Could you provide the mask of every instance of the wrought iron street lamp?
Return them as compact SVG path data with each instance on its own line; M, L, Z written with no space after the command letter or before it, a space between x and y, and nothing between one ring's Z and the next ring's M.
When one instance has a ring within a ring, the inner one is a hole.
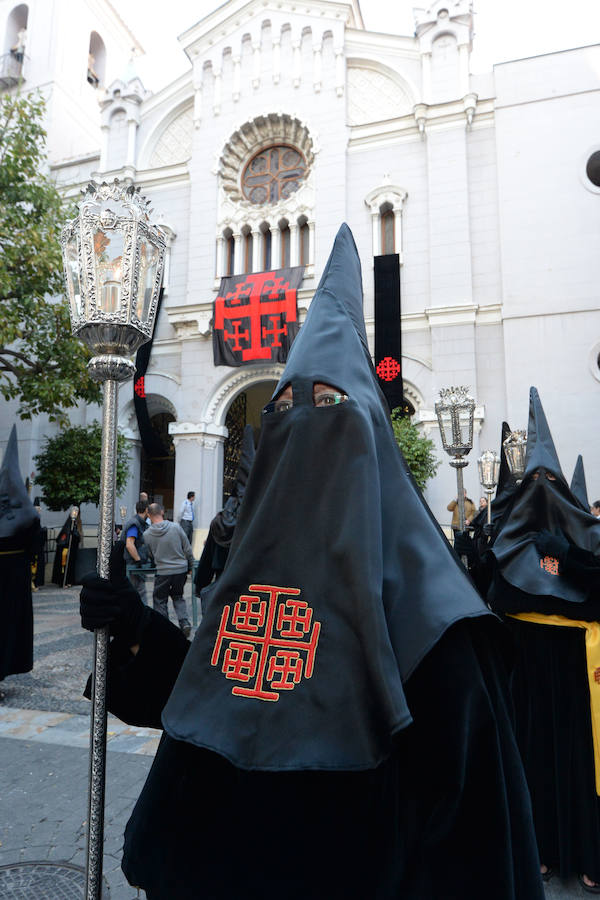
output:
M516 478L518 483L522 480L525 470L525 463L527 444L527 433L523 430L517 430L511 432L502 445L511 474Z
M491 509L492 495L496 489L499 479L501 459L495 452L490 450L485 450L478 460L479 480L487 496L487 523L491 525Z
M435 404L435 410L439 425L443 448L452 458L449 464L456 469L457 479L457 497L459 513L459 530L464 532L465 524L465 512L463 474L462 469L468 465L468 461L464 457L472 450L475 401L468 393L468 387L452 387L440 390L440 397Z
M118 386L134 374L133 354L152 337L164 264L165 242L163 235L150 221L150 204L134 186L115 181L111 184L90 182L79 203L79 214L63 228L61 242L73 333L89 346L94 355L87 366L93 379L103 383L102 447L100 482L100 516L97 571L101 577L109 578L109 559L113 539L116 487ZM85 900L99 900L101 894L106 746L106 675L108 651L108 627L95 630L90 751L90 770Z

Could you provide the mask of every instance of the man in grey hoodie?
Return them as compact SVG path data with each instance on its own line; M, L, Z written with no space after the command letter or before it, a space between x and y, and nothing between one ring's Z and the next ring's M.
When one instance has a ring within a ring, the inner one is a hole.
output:
M164 519L164 509L159 503L153 503L147 508L151 524L143 534L144 541L150 549L154 558L157 571L153 594L153 608L168 619L168 598L171 597L181 630L187 638L191 629L183 592L187 577L192 571L194 559L190 544L183 530L178 524Z

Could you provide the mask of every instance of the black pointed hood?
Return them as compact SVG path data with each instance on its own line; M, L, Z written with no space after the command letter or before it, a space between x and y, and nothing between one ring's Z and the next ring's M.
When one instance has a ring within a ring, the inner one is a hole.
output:
M31 536L33 530L39 526L39 517L31 502L22 477L19 465L16 426L13 425L0 469L0 545L3 549L14 548L25 546Z
M503 578L515 587L527 594L552 597L575 603L584 602L588 596L588 590L582 583L571 581L568 576L556 574L556 567L545 563L535 547L536 536L543 531L554 533L562 532L571 544L600 556L600 521L589 514L589 506L584 509L564 478L554 443L537 389L533 386L530 390L529 419L525 471L522 482L516 487L510 510L503 520L492 550Z
M510 435L512 430L507 422L503 420L501 430L500 457L501 461L500 466L499 479L496 493L496 497L503 493L508 487L514 487L516 480L510 470L504 449L504 442Z
M566 480L563 474L548 423L541 402L537 388L531 386L529 400L529 413L525 470L523 478L524 482L534 472L542 468L561 480L566 484Z
M583 460L580 453L577 459L570 486L571 493L577 498L584 509L589 512L590 506L588 495Z
M402 685L453 621L489 614L427 507L397 447L368 351L363 317L360 261L350 230L344 224L338 233L326 268L274 396L291 384L294 405L269 404L263 413L261 435L226 566L218 581L206 589L207 610L163 715L164 728L174 738L215 750L242 768L276 770L373 768L390 753L394 737L412 721ZM312 401L315 381L335 388L321 404Z

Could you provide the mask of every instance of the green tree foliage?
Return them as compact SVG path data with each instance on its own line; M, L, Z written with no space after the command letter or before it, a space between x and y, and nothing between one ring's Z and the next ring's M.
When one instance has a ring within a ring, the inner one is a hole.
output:
M63 296L63 270L59 240L61 229L67 217L67 209L53 182L43 172L46 162L45 145L46 135L43 127L44 101L39 95L19 96L6 95L0 98L0 393L6 400L18 399L20 418L27 419L44 412L53 420L68 424L65 410L80 401L100 403L100 389L89 377L86 367L90 354L83 344L71 335L68 306Z
M428 480L434 476L440 464L435 455L433 442L421 434L408 417L402 417L400 409L392 411L392 426L396 440L409 467L420 489L424 490Z
M97 422L87 426L77 426L63 429L57 436L45 439L45 444L41 453L34 457L37 468L35 483L42 490L42 499L48 508L55 511L66 509L73 503L80 506L83 502L98 505L99 497L101 462L101 426ZM119 434L117 456L117 491L121 491L125 486L129 473L130 465L127 439Z

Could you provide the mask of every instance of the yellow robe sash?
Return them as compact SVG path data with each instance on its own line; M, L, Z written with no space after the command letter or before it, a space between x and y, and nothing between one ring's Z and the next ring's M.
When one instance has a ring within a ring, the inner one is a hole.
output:
M512 618L537 624L550 625L565 627L575 627L585 629L586 660L589 689L595 772L596 792L600 797L600 684L595 681L594 672L600 667L600 622L591 621L575 620L559 615L547 615L529 612L529 613L509 614Z

